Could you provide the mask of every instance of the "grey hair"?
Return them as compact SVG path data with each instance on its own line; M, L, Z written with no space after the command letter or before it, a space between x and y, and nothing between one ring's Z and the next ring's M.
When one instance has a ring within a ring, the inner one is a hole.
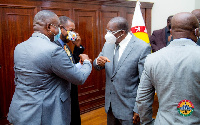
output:
M109 22L116 23L117 25L117 29L120 30L124 30L127 34L129 30L129 25L127 20L125 18L121 17L116 17L112 18Z
M61 25L65 26L63 25L68 24L68 21L70 21L74 23L74 21L70 18L65 16L61 16L60 18L59 16L60 24Z
M35 16L33 21L33 25L37 24L41 25L45 25L47 23L51 23L53 18L56 16L57 16L54 12L47 10L41 10L43 11L39 11Z

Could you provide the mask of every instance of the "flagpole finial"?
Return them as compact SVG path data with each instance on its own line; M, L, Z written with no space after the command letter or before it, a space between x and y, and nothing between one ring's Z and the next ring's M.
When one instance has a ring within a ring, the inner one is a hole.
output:
M136 0L138 1L140 0Z

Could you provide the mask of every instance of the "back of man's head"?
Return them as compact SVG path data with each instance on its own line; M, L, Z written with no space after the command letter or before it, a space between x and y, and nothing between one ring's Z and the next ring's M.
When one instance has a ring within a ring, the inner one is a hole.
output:
M47 10L41 10L43 11L39 11L35 16L33 22L33 27L34 31L40 30L39 29L39 27L43 27L48 23L52 23L52 19L53 20L55 16L57 16L55 13Z
M199 26L198 20L197 20L196 16L195 16L192 14L188 12L181 12L183 13L179 13L173 16L171 23L172 27L171 32L174 39L185 38L191 39L196 42L197 41L196 34L196 30Z

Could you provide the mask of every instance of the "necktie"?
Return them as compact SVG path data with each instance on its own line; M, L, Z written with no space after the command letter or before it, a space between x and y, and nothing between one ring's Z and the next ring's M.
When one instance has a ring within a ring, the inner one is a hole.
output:
M73 59L70 51L67 45L65 43L64 45L64 49L66 52L69 58L70 58L72 62L73 64Z
M117 67L119 55L119 46L120 48L119 44L116 44L115 53L114 57L113 58L113 73L115 69Z

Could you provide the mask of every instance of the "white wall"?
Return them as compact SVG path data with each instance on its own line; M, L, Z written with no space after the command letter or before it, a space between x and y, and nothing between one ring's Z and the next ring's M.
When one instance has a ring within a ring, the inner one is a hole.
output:
M152 11L151 34L153 30L161 29L167 25L167 20L168 16L173 15L180 12L190 12L195 9L200 9L200 0L138 0L141 2L150 2L154 3L153 6ZM128 0L131 1L138 1L136 0Z

